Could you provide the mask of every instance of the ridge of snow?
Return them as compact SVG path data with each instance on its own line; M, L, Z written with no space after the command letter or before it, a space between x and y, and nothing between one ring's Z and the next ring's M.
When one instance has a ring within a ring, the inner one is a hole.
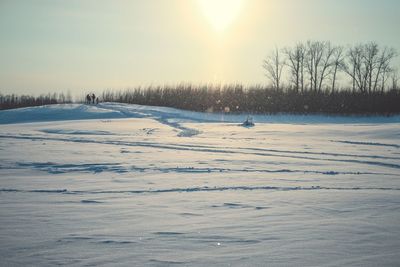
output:
M166 107L148 106L132 104L114 103L102 103L98 105L74 104L59 104L13 109L0 111L0 124L7 124L56 121L73 120L104 119L139 118L153 118L167 124L172 124L182 122L215 122L242 123L249 113L237 114L215 113L208 113L189 111ZM390 116L339 116L317 115L276 114L275 114L273 115L251 115L256 123L282 123L287 124L338 123L352 124L353 123L365 123L369 124L374 123L400 123L400 115Z

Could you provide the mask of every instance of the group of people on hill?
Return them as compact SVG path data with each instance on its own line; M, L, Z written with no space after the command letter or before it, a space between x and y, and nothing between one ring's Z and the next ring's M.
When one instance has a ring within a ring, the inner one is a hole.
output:
M99 102L99 98L97 97L96 96L93 92L92 94L87 94L86 99L86 103L89 104L98 104Z

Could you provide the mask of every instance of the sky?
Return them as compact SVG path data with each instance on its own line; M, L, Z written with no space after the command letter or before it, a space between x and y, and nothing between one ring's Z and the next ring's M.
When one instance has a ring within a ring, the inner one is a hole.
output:
M343 45L374 41L381 45L395 47L400 53L400 1L394 0L181 0L0 0L0 93L34 94L69 91L74 94L90 90L99 91L106 89L122 89L140 86L186 83L202 84L211 83L241 83L245 85L264 84L268 83L262 67L262 60L276 47L290 46L300 41L315 40L328 40L335 44Z

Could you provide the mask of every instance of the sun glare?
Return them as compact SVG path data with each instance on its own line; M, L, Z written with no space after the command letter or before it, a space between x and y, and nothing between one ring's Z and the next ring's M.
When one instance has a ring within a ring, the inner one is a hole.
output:
M226 29L234 20L238 15L242 4L242 0L197 0L198 3L207 19L208 19L210 23L217 31L221 31Z

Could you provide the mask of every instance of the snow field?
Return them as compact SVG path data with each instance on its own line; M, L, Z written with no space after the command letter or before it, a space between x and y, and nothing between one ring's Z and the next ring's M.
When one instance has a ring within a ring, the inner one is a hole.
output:
M22 266L26 265L45 266L64 265L85 266L294 266L397 266L400 261L400 204L400 117L382 118L352 118L313 116L254 116L256 126L250 129L239 126L246 116L219 114L204 114L164 108L105 103L98 106L74 105L60 105L0 112L0 230L0 251L1 265Z

